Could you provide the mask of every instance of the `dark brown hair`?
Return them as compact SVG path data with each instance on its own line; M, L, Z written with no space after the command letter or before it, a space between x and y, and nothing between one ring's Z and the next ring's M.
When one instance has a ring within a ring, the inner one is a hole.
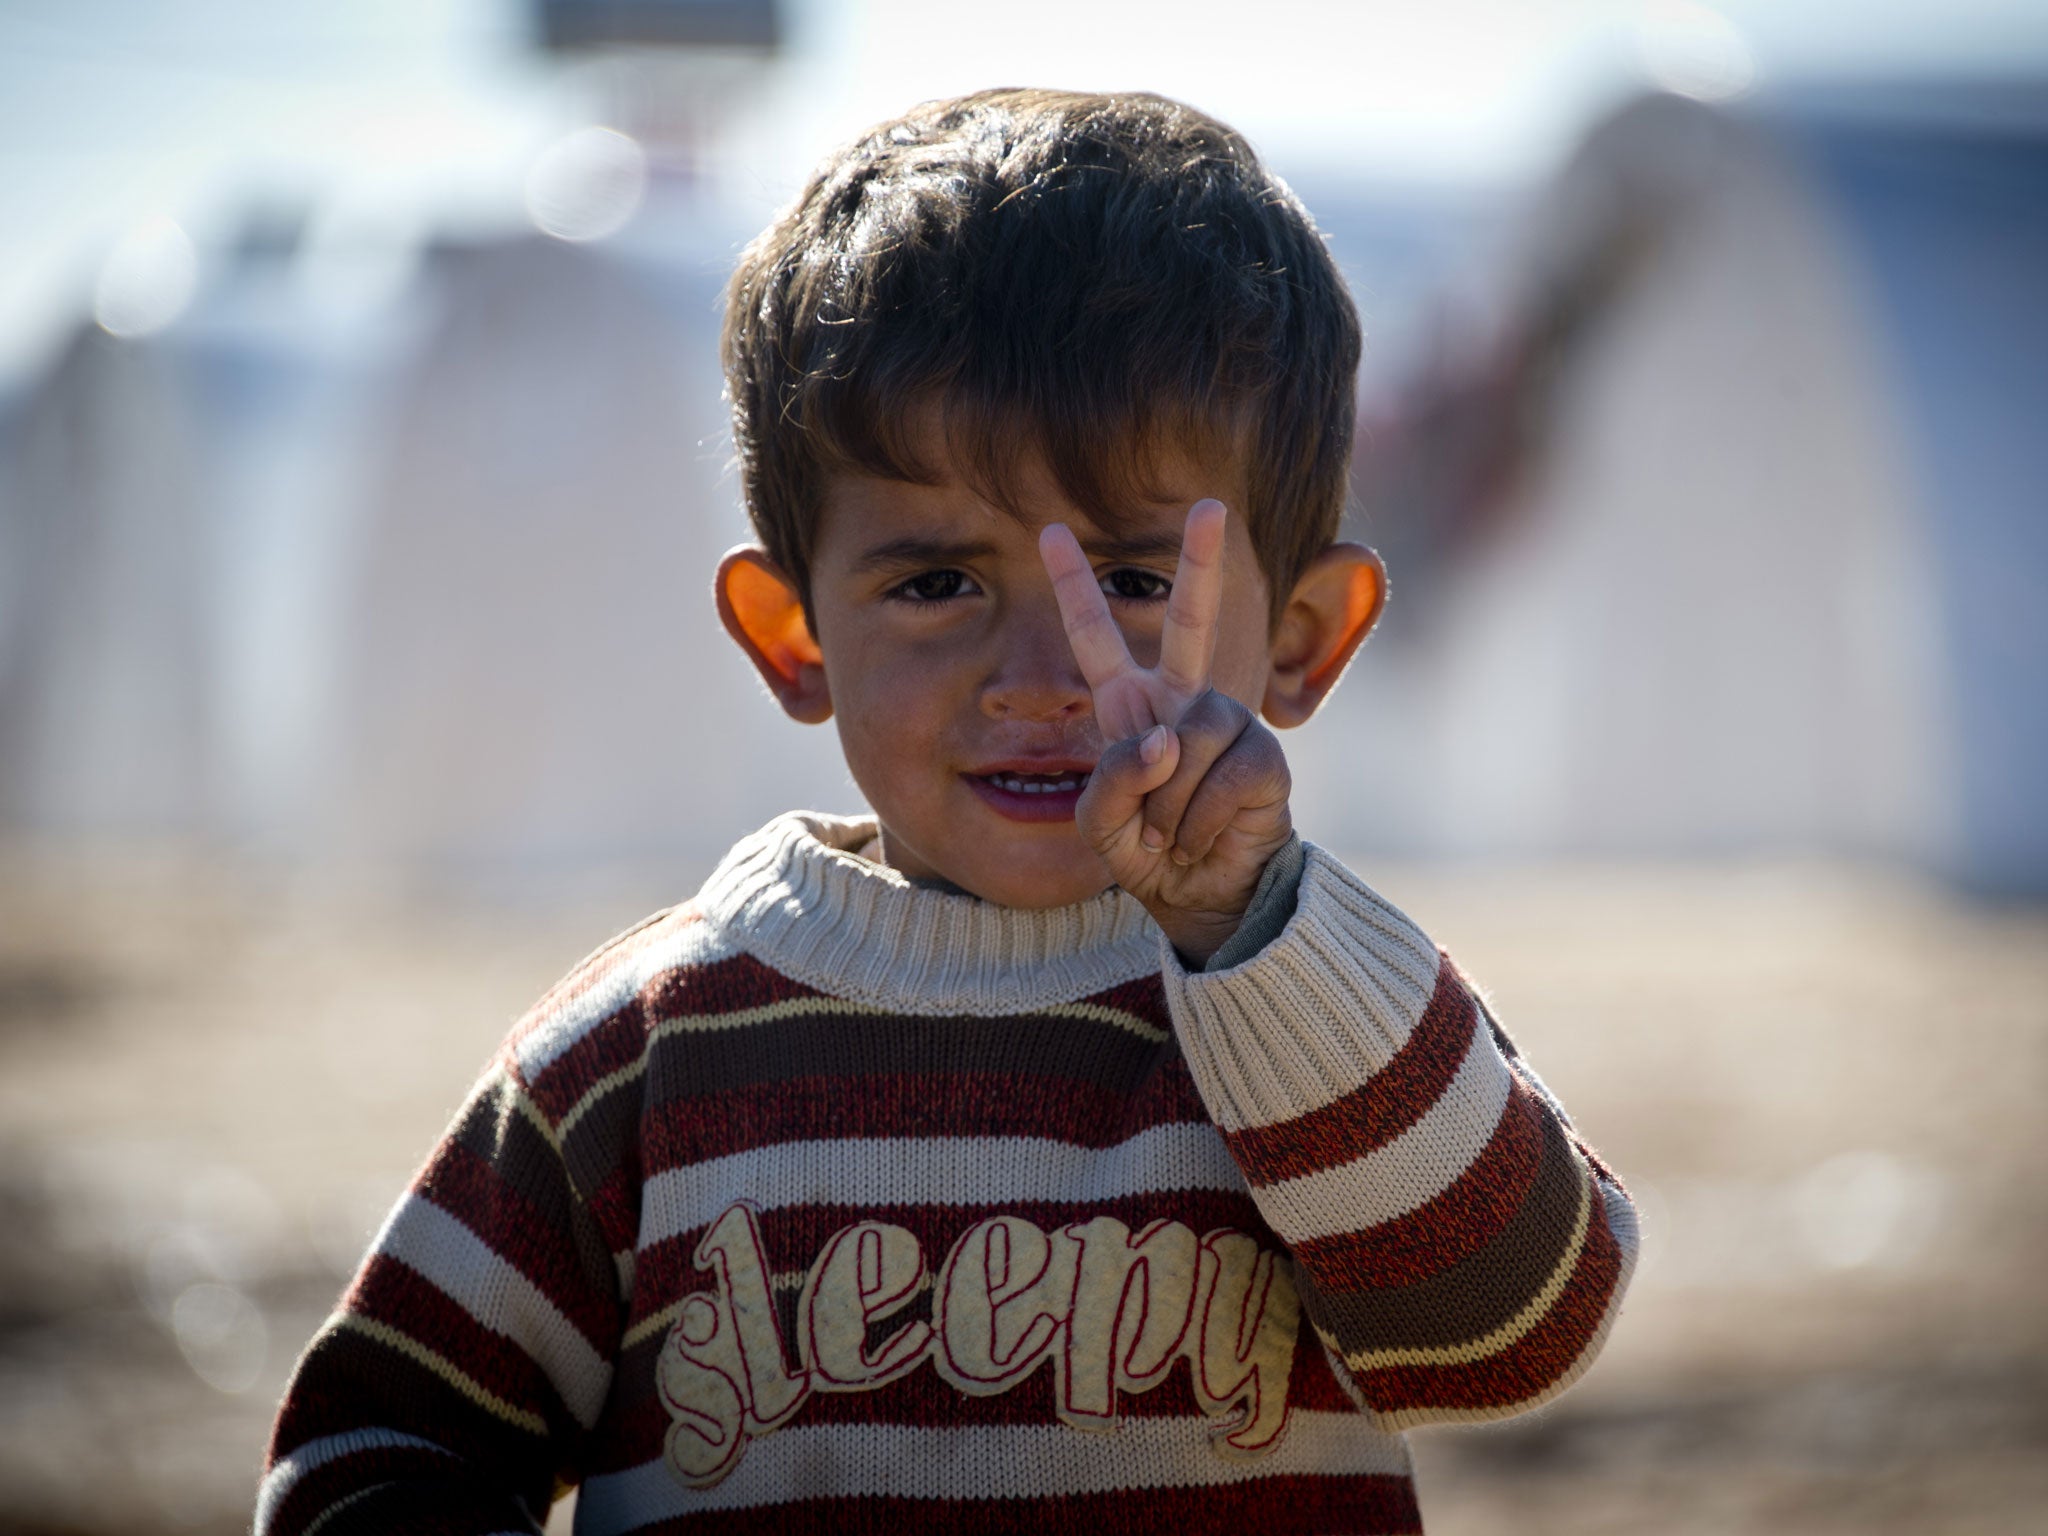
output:
M873 130L826 161L797 200L744 252L730 285L722 350L747 511L771 558L796 578L807 597L817 517L828 477L845 470L930 484L938 472L918 454L921 427L939 410L947 450L977 491L1001 507L1016 454L1038 451L1068 498L1107 530L1147 491L1152 455L1165 445L1245 473L1245 516L1277 610L1309 561L1335 537L1346 491L1360 331L1353 303L1305 209L1231 128L1160 96L998 90L927 104Z

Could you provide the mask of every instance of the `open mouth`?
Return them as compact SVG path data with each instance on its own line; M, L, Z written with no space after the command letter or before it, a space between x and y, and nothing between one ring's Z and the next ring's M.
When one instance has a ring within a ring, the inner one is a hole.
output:
M1073 819L1075 805L1090 779L1088 769L1063 768L1051 771L1025 771L999 770L987 773L963 775L982 800L1006 818L1017 821L1064 821Z

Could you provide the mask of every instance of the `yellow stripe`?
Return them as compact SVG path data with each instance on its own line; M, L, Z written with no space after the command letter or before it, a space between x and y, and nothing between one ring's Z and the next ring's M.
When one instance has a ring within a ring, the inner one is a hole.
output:
M360 1333L405 1355L443 1379L476 1404L511 1424L544 1439L549 1435L548 1425L540 1416L519 1408L494 1394L443 1357L409 1335L375 1320L351 1313L342 1313L333 1320L338 1326Z
M1435 1366L1471 1363L1507 1349L1528 1333L1553 1306L1568 1284L1589 1233L1593 1188L1589 1170L1574 1150L1573 1159L1579 1175L1579 1206L1572 1235L1560 1260L1535 1297L1505 1325L1475 1340L1451 1346L1399 1348L1344 1354L1334 1338L1318 1328L1319 1335L1355 1371L1407 1365Z
M630 1348L655 1333L666 1331L680 1314L687 1297L643 1319L623 1334L620 1343L621 1351Z
M508 1081L513 1091L515 1107L538 1131L560 1161L564 1158L562 1135L548 1120L545 1115L531 1099L524 1086L508 1076Z
M663 1021L652 1033L649 1045L672 1036L746 1028L803 1015L887 1017L899 1010L827 997L807 997L718 1014L688 1015ZM1169 1035L1129 1012L1093 1003L1071 1003L1033 1010L1041 1016L1072 1019L1109 1025L1126 1031L1151 1044L1163 1044ZM645 1065L644 1056L598 1079L563 1117L557 1135L564 1142L576 1124L605 1096L642 1075Z
M1073 1018L1108 1024L1123 1029L1152 1044L1164 1043L1168 1037L1168 1032L1153 1026L1137 1016L1124 1011L1097 1004L1085 1003L1073 1003L1053 1006L1038 1011L1048 1016Z

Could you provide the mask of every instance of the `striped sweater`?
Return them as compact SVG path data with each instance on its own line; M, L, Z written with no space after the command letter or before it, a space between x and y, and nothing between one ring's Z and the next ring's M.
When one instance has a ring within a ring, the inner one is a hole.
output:
M390 1219L336 1313L305 1352L279 1414L259 1500L256 1535L533 1531L560 1489L580 1485L576 1531L1208 1531L1413 1531L1421 1528L1401 1430L1423 1422L1500 1418L1547 1400L1583 1371L1612 1319L1635 1252L1632 1207L1448 961L1398 912L1311 845L1287 927L1241 965L1189 973L1136 902L1116 890L1071 908L1026 912L914 886L853 854L873 825L797 814L740 843L693 902L651 919L596 953L523 1019Z

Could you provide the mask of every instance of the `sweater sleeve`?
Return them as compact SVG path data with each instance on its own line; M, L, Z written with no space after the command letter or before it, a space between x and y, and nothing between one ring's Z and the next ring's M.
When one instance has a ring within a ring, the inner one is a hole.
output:
M1268 945L1236 966L1190 974L1167 947L1166 989L1188 1066L1268 1222L1291 1250L1304 1312L1367 1406L1385 1427L1502 1418L1535 1407L1565 1389L1589 1365L1613 1319L1636 1254L1636 1215L1623 1188L1593 1153L1449 960L1409 921L1320 848L1308 845L1293 917Z
M577 1443L596 1421L610 1384L620 1316L619 1272L595 1220L568 1175L557 1130L533 1103L509 1053L484 1078L391 1216L339 1306L300 1359L275 1424L254 1525L255 1536L403 1531L448 1536L538 1531L559 1482L574 1482Z

